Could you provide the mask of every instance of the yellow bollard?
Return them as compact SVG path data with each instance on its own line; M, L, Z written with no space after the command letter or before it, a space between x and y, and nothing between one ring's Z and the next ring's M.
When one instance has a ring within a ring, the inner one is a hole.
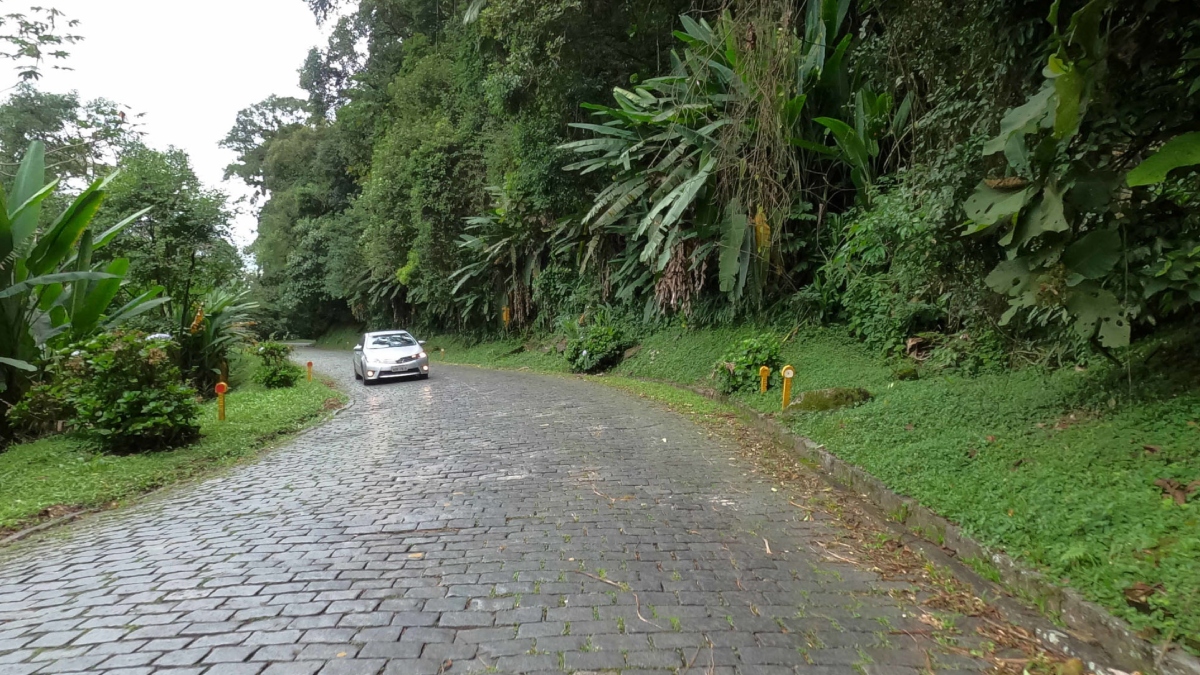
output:
M224 382L219 382L215 388L218 400L218 421L226 421L226 410L225 395L228 389L228 385Z
M783 386L783 392L782 409L785 410L790 406L791 402L792 380L795 374L795 369L789 365L783 368L781 372L784 379Z
M771 370L768 366L762 366L759 371L761 382L760 393L766 393L768 389L768 381Z
M314 365L312 361L308 361L307 364L307 381L311 382L313 378L313 367Z

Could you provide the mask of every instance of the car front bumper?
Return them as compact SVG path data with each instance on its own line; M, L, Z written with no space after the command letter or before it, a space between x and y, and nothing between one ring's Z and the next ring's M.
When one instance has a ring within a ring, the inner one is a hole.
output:
M428 356L400 364L367 364L364 373L365 379L374 382L429 374L429 360Z

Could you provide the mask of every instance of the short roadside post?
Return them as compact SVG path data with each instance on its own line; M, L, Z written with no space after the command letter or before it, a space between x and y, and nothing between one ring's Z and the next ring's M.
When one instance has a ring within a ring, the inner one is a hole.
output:
M313 365L314 365L312 361L307 361L307 381L311 382L313 378Z
M220 382L216 384L215 391L217 395L218 403L218 421L226 421L226 408L225 395L228 389L228 385L224 382Z
M795 369L789 365L783 368L781 372L784 380L783 383L782 409L785 410L791 405L792 383L795 373Z
M771 370L768 366L762 366L759 371L761 383L760 388L760 393L766 393L768 389L768 381Z

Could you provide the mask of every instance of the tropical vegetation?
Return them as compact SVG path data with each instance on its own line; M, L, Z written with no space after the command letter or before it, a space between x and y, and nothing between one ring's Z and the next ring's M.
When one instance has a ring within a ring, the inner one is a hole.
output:
M875 398L840 411L787 415L787 423L960 522L975 535L1067 580L1156 638L1197 647L1195 504L1196 351L1200 289L1200 4L1173 0L306 0L330 38L299 66L304 98L271 96L242 110L220 145L236 155L226 174L253 189L258 222L249 271L230 239L231 203L199 181L185 152L145 146L136 119L114 102L41 92L33 85L75 39L56 11L1 19L0 55L13 57L24 81L0 108L0 173L9 185L0 214L0 394L25 434L46 434L83 417L55 374L71 345L130 340L135 331L171 335L169 385L208 395L246 341L263 338L259 383L291 385L300 375L274 337L337 337L371 327L423 330L464 359L591 373L609 371L716 387L765 412L778 402L758 394L760 366L796 365L803 388L866 387ZM185 404L177 439L192 433ZM46 183L44 155L60 181Z
M898 2L743 0L722 3L492 0L460 6L432 0L311 1L318 19L334 22L328 47L310 53L300 75L309 100L272 97L242 112L224 144L240 156L227 172L259 190L264 198L254 253L265 320L275 332L316 333L340 323L412 325L485 334L507 330L555 330L568 318L582 325L601 306L635 330L677 323L711 325L776 312L818 322L845 322L868 343L895 354L917 333L968 334L985 349L1057 363L1094 354L1121 360L1116 351L1186 317L1200 297L1195 274L1200 15L1187 3L1120 4L1099 0L905 0ZM934 30L924 18L943 17Z
M1194 587L1174 571L1195 564L1193 539L1176 536L1198 492L1165 498L1155 479L1189 486L1197 455L1183 443L1170 453L1116 457L1106 434L1141 438L1122 425L1167 400L1191 401L1197 389L1175 375L1189 371L1200 295L1200 8L1194 3L1147 0L653 0L309 0L331 39L302 62L300 82L308 99L271 97L244 110L224 143L239 155L227 172L260 191L254 287L264 330L310 337L397 326L427 331L473 360L586 372L627 372L713 386L752 401L762 364L803 358L789 339L813 329L834 331L857 365L812 387L867 387L876 398L846 413L797 418L795 428L846 445L846 455L974 529L979 536L1054 571L1144 628L1171 639L1196 630L1195 607L1180 608ZM1066 492L1093 522L1043 539L1025 509L1058 513L1054 495ZM1052 426L1077 417L1079 452L1055 463L1037 425ZM1019 474L974 433L991 425L1040 468ZM710 333L734 335L718 349L670 349ZM996 516L1002 486L1018 485L1028 501ZM1159 590L1138 607L1124 603L1121 593L1141 582ZM1122 489L1128 498L1097 500L1054 482L1073 481L1094 496ZM928 394L885 396L880 388ZM1123 514L1095 511L1120 502Z

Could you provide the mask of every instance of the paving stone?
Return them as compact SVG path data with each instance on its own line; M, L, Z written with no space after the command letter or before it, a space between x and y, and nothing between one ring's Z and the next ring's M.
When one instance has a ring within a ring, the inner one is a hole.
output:
M271 664L261 671L263 675L312 675L322 668L324 662L310 661L305 661L301 662L297 662L275 663Z
M375 675L384 669L386 662L382 659L356 659L354 660L340 660L330 661L319 671L319 675Z
M366 388L350 379L347 353L305 351L297 356L339 380L356 399L353 408L256 462L126 508L83 519L58 536L19 543L0 556L0 675L79 671L102 673L240 675L453 675L495 667L500 673L583 672L663 673L691 664L715 675L785 672L830 675L861 669L869 675L910 675L924 666L927 648L939 666L971 672L984 663L938 652L929 641L874 639L883 624L916 631L917 609L886 591L908 587L812 553L811 540L837 531L827 516L800 522L787 497L748 469L731 446L685 419L613 390L579 380L436 365L433 379Z

